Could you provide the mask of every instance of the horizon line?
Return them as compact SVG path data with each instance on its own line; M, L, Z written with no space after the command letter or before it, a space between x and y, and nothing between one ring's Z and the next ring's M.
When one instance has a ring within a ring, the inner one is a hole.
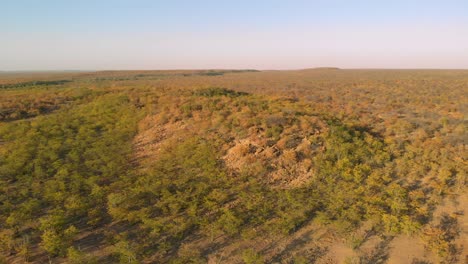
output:
M17 70L0 70L0 73L24 73L33 72L37 73L56 72L95 72L118 71L184 71L207 70L245 70L268 71L289 71L312 70L468 70L468 68L434 68L430 67L410 68L399 68L365 67L349 67L345 68L339 67L326 66L322 67L298 68L292 68L272 69L266 68L262 69L254 68L171 68L137 69L88 69L84 70L66 69L59 69L45 70L39 69Z

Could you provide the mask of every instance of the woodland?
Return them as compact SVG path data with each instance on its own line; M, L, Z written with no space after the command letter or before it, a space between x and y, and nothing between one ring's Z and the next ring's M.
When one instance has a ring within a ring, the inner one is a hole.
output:
M344 70L333 67L292 71L221 70L163 71L114 71L0 75L0 263L345 263L463 263L468 255L467 152L468 70ZM398 248L415 248L410 253Z

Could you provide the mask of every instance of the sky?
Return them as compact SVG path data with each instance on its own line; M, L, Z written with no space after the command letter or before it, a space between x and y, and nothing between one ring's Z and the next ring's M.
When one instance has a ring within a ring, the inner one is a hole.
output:
M282 0L238 0L234 1L214 0L22 0L0 0L0 71L23 70L90 70L165 69L297 69L319 67L362 68L407 68L468 69L468 0Z

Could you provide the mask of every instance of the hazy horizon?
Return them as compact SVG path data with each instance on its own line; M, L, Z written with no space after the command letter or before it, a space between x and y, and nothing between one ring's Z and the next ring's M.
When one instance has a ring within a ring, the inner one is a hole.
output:
M64 2L48 0L39 2L23 0L1 4L4 12L0 18L0 32L3 38L0 44L0 71L65 71L209 69L239 69L286 70L322 67L336 67L344 69L468 69L468 2L455 0L441 1L406 1L400 0L384 3L369 0L353 1L334 0L330 1L237 1L233 3L221 3L217 1L188 1L178 0L169 2L144 0L134 1L94 1Z
M351 71L353 70L358 71L362 70L363 71L468 71L468 68L400 68L342 68L330 66L302 68L276 69L264 69L242 68L160 68L150 69L152 68L144 69L133 68L125 69L89 69L77 70L69 69L33 70L0 70L0 74L19 73L66 73L95 72L118 71L186 71L211 71L248 70L255 70L264 72L271 71L291 71L314 70L328 69L347 70Z

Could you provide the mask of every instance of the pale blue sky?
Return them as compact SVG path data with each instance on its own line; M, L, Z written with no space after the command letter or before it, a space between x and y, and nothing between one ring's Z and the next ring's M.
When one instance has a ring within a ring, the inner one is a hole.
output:
M183 0L152 1L146 0L54 0L0 0L0 70L52 70L75 69L79 70L132 69L245 68L270 69L289 69L328 66L347 68L468 68L468 0L314 0L307 1L249 0L226 1L204 0L195 1Z

